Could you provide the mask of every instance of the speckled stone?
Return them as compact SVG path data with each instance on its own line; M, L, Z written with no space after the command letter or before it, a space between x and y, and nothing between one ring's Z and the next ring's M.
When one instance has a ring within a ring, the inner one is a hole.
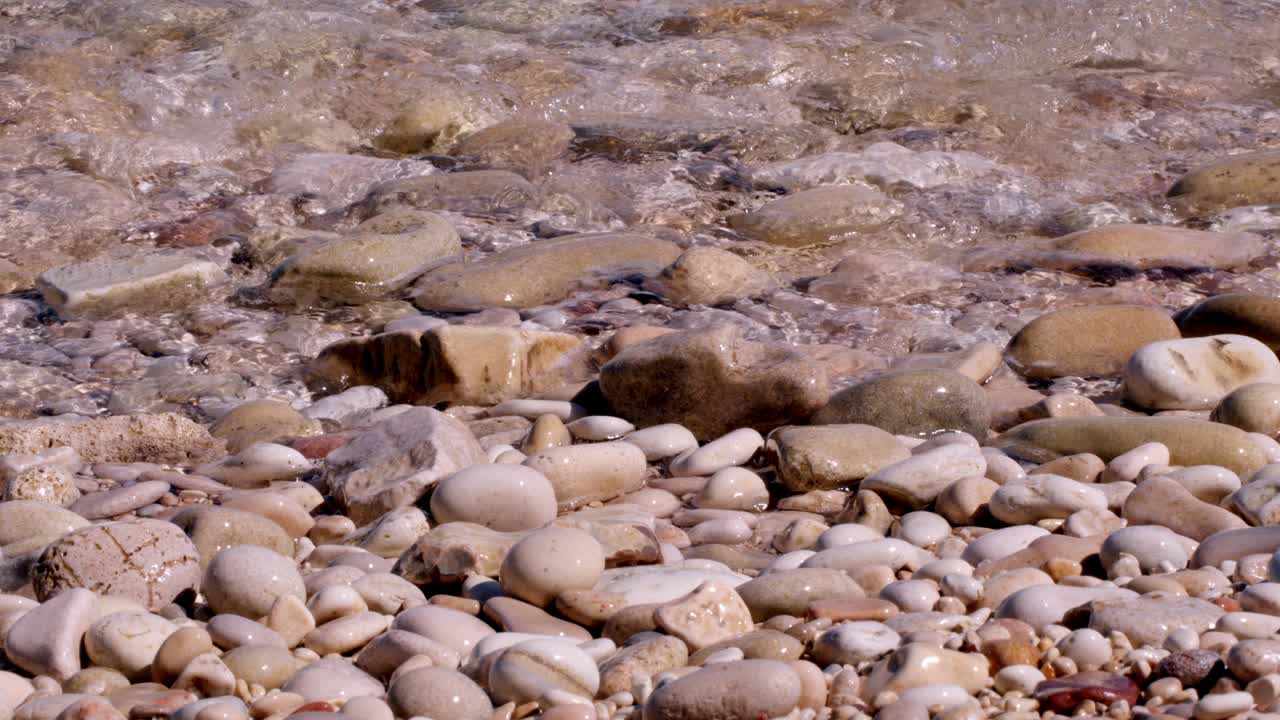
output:
M102 595L114 595L134 600L150 610L158 610L174 600L180 594L198 587L200 579L199 555L195 547L181 530L171 523L153 520L134 520L83 528L67 535L47 547L31 571L37 598L46 599L68 588L82 587Z
M981 387L971 379L954 371L942 370L913 370L886 374L834 394L827 405L816 413L811 421L817 424L855 423L875 426L897 435L927 435L943 430L959 430L979 438L985 438L991 422L991 404Z

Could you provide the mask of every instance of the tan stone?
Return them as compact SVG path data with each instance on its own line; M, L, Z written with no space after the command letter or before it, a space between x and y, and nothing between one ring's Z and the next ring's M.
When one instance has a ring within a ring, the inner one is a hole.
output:
M706 581L690 594L660 606L655 611L655 622L663 630L681 639L693 650L698 650L707 646L745 633L752 628L751 610L733 588L716 581Z
M1280 203L1280 152L1269 150L1235 155L1192 170L1171 187L1168 194L1184 210L1190 212L1209 212L1237 206Z
M424 332L400 331L341 341L325 348L309 366L308 385L331 393L358 385L373 385L385 391L392 402L418 404L441 403L491 405L507 400L528 397L581 377L585 369L577 352L582 341L570 334L505 328L450 325Z
M910 457L910 451L890 433L870 425L841 424L834 425L782 427L770 434L767 447L776 455L779 479L790 490L800 492L817 489L831 489L857 482L886 466Z
M265 399L250 401L237 406L221 418L210 427L210 434L226 441L228 453L236 453L258 442L279 442L284 440L321 434L321 427L318 421L305 417L286 403L276 400Z
M1008 350L1011 362L1029 377L1104 376L1119 374L1134 351L1148 343L1179 338L1178 328L1166 313L1155 307L1113 305L1068 308L1040 316L1023 328L1011 341Z
M107 417L91 419L83 417L46 419L0 423L0 455L34 454L52 447L65 446L75 449L83 461L89 463L130 462L146 462L176 464L192 464L220 458L225 452L224 442L213 437L201 426L182 416L166 413Z
M802 191L770 202L755 211L729 217L729 223L732 228L749 238L777 245L796 247L841 241L882 228L901 213L901 205L877 189L865 184L822 186Z
M1280 350L1280 298L1267 295L1250 293L1231 293L1207 298L1180 311L1174 318L1185 337L1198 337L1223 334L1237 334L1255 338L1274 350Z
M760 294L773 285L768 273L758 269L736 254L712 247L698 246L685 251L672 265L668 266L654 283L654 289L667 294L675 300L689 304L717 305Z

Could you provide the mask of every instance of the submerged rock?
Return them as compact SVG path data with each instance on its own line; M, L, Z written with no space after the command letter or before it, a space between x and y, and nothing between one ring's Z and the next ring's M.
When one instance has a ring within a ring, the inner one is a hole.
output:
M775 200L752 212L729 217L729 223L735 230L749 238L777 245L796 247L849 240L861 233L876 231L901 214L901 206L878 190L865 184L813 188Z
M220 263L195 255L180 253L143 255L125 258L105 258L65 266L42 273L35 282L46 302L54 306L63 317L105 318L130 312L159 312L181 310L197 301L206 300L227 280Z
M640 427L679 422L702 440L713 439L742 426L764 431L809 416L827 400L828 390L826 371L790 346L747 341L733 328L719 327L709 331L689 331L665 335L629 348L611 359L601 370L600 386L605 398L618 414Z
M597 284L603 279L634 273L656 274L679 257L680 249L668 241L637 233L619 233L576 235L528 244L489 256L474 262L450 264L430 271L417 283L414 293L414 304L425 310L455 312L476 311L491 307L526 308L563 300L580 286Z

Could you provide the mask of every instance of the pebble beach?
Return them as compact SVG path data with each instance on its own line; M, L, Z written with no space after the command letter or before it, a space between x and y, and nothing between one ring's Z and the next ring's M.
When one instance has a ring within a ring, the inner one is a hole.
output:
M1280 720L1280 7L1272 0L992 0L10 0L0 1L0 720Z

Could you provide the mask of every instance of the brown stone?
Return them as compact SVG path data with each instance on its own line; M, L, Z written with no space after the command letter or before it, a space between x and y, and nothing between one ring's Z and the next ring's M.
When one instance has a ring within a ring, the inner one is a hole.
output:
M1158 308L1139 306L1112 305L1068 308L1040 316L1027 325L1011 340L1008 350L1010 361L1027 377L1050 378L1068 376L1093 377L1119 374L1134 351L1148 343L1181 337L1177 327L1167 314Z

